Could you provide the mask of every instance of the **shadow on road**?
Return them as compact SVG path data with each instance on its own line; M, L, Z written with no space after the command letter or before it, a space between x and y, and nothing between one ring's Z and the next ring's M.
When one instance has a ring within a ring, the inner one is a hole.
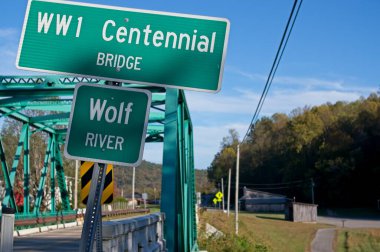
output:
M318 216L324 217L335 218L343 219L362 220L366 220L370 221L372 220L377 221L375 220L380 220L380 211L376 209L370 208L327 208L325 209L321 208L323 209L318 209Z

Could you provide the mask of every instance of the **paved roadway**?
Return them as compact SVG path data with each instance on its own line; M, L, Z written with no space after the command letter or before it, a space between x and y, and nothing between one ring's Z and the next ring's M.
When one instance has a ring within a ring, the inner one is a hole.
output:
M354 228L380 228L380 222L379 218L373 218L359 219L347 218L329 217L325 217L317 216L317 222L327 224L333 225L337 227ZM333 252L333 243L335 239L336 232L336 228L330 228L326 229L320 229L318 230L314 239L311 245L311 252Z
M380 219L374 219L376 218L371 219L367 218L368 219L358 219L348 218L328 217L324 217L318 216L317 218L317 222L320 223L330 224L338 227L355 228L380 228Z
M78 251L82 227L83 226L75 227L55 230L47 232L33 234L14 238L14 251L26 252L49 251L49 252L54 251L58 252L65 251ZM380 219L367 220L325 217L318 216L318 223L324 223L334 225L341 228L343 224L342 220L344 220L344 226L347 228L380 228ZM317 233L312 245L312 252L326 251L324 252L331 251L333 240L335 236L335 229L320 229Z
M19 237L14 237L14 251L27 252L47 251L51 252L52 251L61 252L70 251L70 252L79 250L79 245L82 228L82 226L78 226L80 227L75 227L55 230L47 232L33 234L25 236Z
M333 244L335 237L335 230L334 228L330 228L328 229L320 229L318 230L314 239L312 242L311 247L311 251L314 252L333 252Z

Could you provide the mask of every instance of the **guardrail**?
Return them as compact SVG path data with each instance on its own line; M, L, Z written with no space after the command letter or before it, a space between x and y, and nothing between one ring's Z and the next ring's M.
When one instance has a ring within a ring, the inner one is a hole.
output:
M56 211L58 212L39 214L34 215L32 214L25 215L23 214L16 214L15 217L15 229L18 230L28 228L44 226L58 224L63 224L69 222L76 221L77 217L77 213L74 211Z
M103 251L142 251L147 252L154 251L156 252L167 251L166 246L166 242L163 238L163 226L165 217L164 213L156 213L152 214L128 219L113 221L103 222L102 230L103 244Z
M38 215L28 214L30 215L18 214L15 215L15 221L14 225L16 230L20 230L28 228L39 227L58 224L64 224L70 222L74 222L83 219L85 212L81 210L76 212L74 211L60 211L52 213L47 213ZM146 214L151 211L148 209L118 209L120 210L106 211L102 213L102 217L112 217L124 215L135 214L139 213L142 214Z

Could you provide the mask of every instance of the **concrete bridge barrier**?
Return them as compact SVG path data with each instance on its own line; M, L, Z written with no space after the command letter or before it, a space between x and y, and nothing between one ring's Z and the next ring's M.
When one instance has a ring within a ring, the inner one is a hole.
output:
M103 250L115 252L123 251L132 251L157 252L166 251L166 243L163 237L163 225L165 217L163 213L156 213L147 215L123 220L103 222L102 230L103 242Z

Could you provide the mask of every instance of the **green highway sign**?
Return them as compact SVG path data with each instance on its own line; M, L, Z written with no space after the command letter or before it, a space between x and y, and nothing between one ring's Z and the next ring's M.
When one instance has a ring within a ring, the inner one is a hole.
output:
M93 85L80 83L76 85L73 101L64 153L67 158L96 162L120 165L134 166L138 166L142 159L143 150L148 122L151 99L151 93L146 90L109 86Z
M39 0L29 1L25 18L16 64L19 69L84 76L118 81L178 88L210 92L220 91L230 26L228 19L200 16L132 9L65 1Z

